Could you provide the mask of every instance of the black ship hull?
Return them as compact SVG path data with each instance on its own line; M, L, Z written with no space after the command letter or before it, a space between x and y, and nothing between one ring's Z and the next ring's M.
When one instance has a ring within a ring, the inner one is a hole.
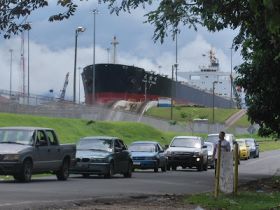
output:
M231 103L230 100L225 98L214 95L214 98L211 93L200 90L182 83L173 81L166 76L160 75L153 72L149 72L139 67L116 64L95 64L95 74L94 89L93 86L93 66L91 65L85 67L82 74L85 96L85 104L100 103L107 103L118 100L138 101L139 102L149 100L158 100L158 98L173 98L177 103L192 104L209 107L213 106L213 98L215 102L214 106L225 108L231 107ZM93 94L93 88L95 94Z

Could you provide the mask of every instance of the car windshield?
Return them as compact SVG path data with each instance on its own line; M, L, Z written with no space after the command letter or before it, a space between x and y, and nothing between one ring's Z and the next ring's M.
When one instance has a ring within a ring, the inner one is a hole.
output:
M187 138L175 138L172 142L171 147L181 147L196 148L200 148L201 146L201 141L199 139Z
M254 141L249 139L247 139L246 142L250 147L254 147L255 145Z
M213 145L211 144L204 144L207 146L207 150L211 151L212 149L213 151Z
M217 135L210 135L209 137L208 135L206 141L209 142L216 144L219 140L219 136Z
M77 147L77 149L82 150L99 150L111 152L112 150L112 140L108 139L82 139L78 142Z
M0 143L8 143L13 144L11 143L18 144L31 145L32 143L32 136L34 132L30 130L25 130L7 129L1 129L0 132Z
M155 152L155 146L154 144L142 143L144 144L140 143L136 143L138 144L133 144L130 146L129 146L128 150L132 152Z
M246 146L246 145L245 141L238 141L236 142L240 145L238 146Z

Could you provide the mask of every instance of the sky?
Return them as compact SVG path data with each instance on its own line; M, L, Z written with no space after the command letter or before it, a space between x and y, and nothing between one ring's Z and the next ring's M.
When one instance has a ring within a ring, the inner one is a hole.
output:
M80 79L80 73L84 67L93 63L93 35L95 30L95 63L105 63L112 62L113 58L113 49L111 43L115 35L118 43L116 50L116 63L137 66L142 68L171 76L172 65L176 63L176 45L171 36L166 37L164 43L154 42L153 37L154 30L153 26L143 22L147 19L143 15L153 8L152 7L140 8L133 10L131 14L122 12L119 16L111 14L106 5L96 3L99 1L75 1L79 5L74 16L67 20L56 22L49 22L48 19L50 15L63 11L63 8L56 7L56 0L49 0L49 7L43 8L36 11L28 17L27 21L31 23L32 28L29 33L29 88L31 94L45 95L59 97L64 84L66 75L69 71L69 81L66 91L66 99L72 100L73 94L73 81L75 46L75 30L81 26L87 28L84 32L78 34L77 41L77 69L76 96L77 100L84 101L84 95L82 83ZM196 31L187 27L182 27L177 39L178 59L178 71L199 71L199 67L203 65L208 65L209 61L208 57L202 55L208 53L212 47L216 53L216 57L219 59L221 71L231 72L231 48L232 41L237 32L227 29L220 32L212 33L201 27ZM28 40L28 35L26 31L24 36L14 36L10 39L4 39L0 33L0 90L9 90L12 83L12 91L18 91L22 92L24 87L27 94L28 50L27 46ZM233 66L241 64L242 60L238 52L233 52L232 57L232 62ZM21 49L22 45L24 50L24 56L25 66L21 65ZM98 9L98 13L95 17L95 28L94 25L94 20L93 9ZM25 72L25 78L23 75L23 68ZM52 94L48 90L53 90Z

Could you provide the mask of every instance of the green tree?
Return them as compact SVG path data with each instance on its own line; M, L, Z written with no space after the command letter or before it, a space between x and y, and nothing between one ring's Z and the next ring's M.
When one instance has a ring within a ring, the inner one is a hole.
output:
M13 34L15 35L22 31L26 30L30 30L31 28L30 24L26 21L25 21L28 16L35 10L48 6L48 0L0 0L0 33L4 34L4 38L10 38ZM69 17L73 15L76 10L77 5L71 0L58 0L56 4L66 10L65 11L57 14L52 15L49 19L49 21L59 21L64 19L68 19Z
M118 14L122 11L129 12L138 7L154 4L156 9L146 14L147 22L153 25L155 29L154 34L154 39L163 42L165 37L170 34L174 35L180 32L180 28L185 27L193 27L195 30L197 25L201 25L205 27L210 31L217 31L229 28L239 31L232 44L236 51L240 47L244 63L234 69L239 75L235 83L243 87L246 92L246 100L248 107L248 115L251 122L256 122L261 126L259 131L261 135L280 134L280 73L279 69L280 47L280 0L164 0L158 1L154 0L99 0L99 3L107 4L111 12ZM34 10L48 5L46 0L2 0L0 7L0 31L4 32L4 36L8 38L12 34L22 30L30 29L30 26L19 21L28 15ZM73 15L77 7L72 0L58 0L58 5L67 10L63 13L56 14L50 17L49 21L62 20Z

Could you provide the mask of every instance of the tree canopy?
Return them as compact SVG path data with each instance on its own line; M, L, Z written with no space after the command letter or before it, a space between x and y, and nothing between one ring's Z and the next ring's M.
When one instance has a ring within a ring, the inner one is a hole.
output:
M264 135L276 134L280 136L280 71L279 67L280 51L280 0L169 0L164 0L158 1L154 0L99 0L99 3L103 3L107 5L111 12L118 14L122 11L126 12L130 12L139 7L144 7L152 4L156 5L156 9L146 14L147 22L154 26L154 41L159 40L163 42L165 37L170 33L174 34L180 32L181 27L193 27L195 30L197 25L201 25L205 27L210 31L218 31L227 28L236 29L240 31L233 41L233 46L236 51L240 47L244 63L234 68L238 75L235 83L243 87L246 93L246 101L248 108L248 115L250 120L260 125L259 134ZM0 7L0 32L4 33L4 37L9 38L11 34L15 34L22 30L29 30L30 26L23 22L19 22L37 8L49 6L47 0L2 0ZM77 7L72 0L58 0L57 4L66 10L63 13L55 14L48 19L54 21L66 19L73 15Z

